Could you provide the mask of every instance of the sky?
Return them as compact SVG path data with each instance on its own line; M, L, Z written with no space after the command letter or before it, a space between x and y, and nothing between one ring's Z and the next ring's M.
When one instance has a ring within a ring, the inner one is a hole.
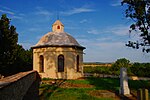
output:
M26 49L28 49L39 41L41 37L50 31L52 31L52 25L59 17L60 21L64 24L65 32L73 36L82 46L87 47L84 51L84 62L114 62L118 59L122 58L126 58L132 62L150 62L150 54L144 53L140 50L133 49L125 46L126 42L130 40L134 40L139 39L138 34L133 34L129 35L129 27L132 22L130 19L125 18L124 12L126 7L121 6L121 0L0 0L0 15L7 14L7 17L11 19L11 25L14 25L19 36L18 43L22 45Z

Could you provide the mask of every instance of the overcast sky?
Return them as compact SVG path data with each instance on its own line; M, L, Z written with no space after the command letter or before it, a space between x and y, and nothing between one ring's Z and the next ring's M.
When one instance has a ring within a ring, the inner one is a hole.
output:
M37 43L41 37L52 29L52 25L57 19L58 14L60 19L63 24L64 24L65 28L65 32L66 32L73 36L81 45L86 47L86 50L84 50L84 62L113 62L120 58L124 58L128 59L132 62L150 62L150 54L146 54L141 52L141 50L134 50L125 46L125 43L129 40L136 40L138 37L138 35L134 34L129 37L128 29L129 31L129 26L132 22L131 20L127 20L123 14L125 9L121 6L120 1L122 0L0 0L0 14L6 14L11 20L11 24L15 26L19 35L19 44L23 45L24 48L28 49Z

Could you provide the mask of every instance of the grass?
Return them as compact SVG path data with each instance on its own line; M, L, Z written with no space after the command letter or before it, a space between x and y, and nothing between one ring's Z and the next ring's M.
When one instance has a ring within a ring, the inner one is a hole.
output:
M59 99L64 100L100 100L96 98L87 94L86 92L87 92L92 89L77 88L66 89L60 88L56 91L54 91L56 92L52 94L49 99L56 100L61 100Z
M89 94L90 91L101 90L107 90L117 94L119 93L119 88L120 80L116 78L100 78L90 77L85 79L79 80L65 80L66 83L77 84L82 84L93 85L93 87L85 88L78 87L74 88L63 88L58 86L57 83L52 85L46 84L41 84L40 89L41 93L40 98L42 100L115 100L112 98L102 98L96 97L92 95ZM133 91L135 91L139 89L140 88L146 88L150 89L150 81L139 81L129 80L129 88Z

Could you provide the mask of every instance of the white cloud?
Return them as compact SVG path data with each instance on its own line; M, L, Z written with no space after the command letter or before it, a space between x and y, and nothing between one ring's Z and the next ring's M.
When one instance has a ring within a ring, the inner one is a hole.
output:
M12 15L16 14L14 12L16 11L12 9L4 6L0 5L0 12L3 13Z
M114 62L118 59L120 58L124 58L128 59L132 62L148 62L150 60L150 56L146 56L142 53L141 49L138 50L130 48L125 46L125 42L119 41L108 41L114 38L110 37L112 36L108 37L96 37L93 39L89 39L85 37L84 38L78 37L77 41L83 46L87 47L86 48L84 51L85 55L84 53L84 61L87 62L91 61L96 62L106 62L104 61L110 62Z
M98 34L109 33L121 36L128 35L129 33L129 26L118 25L111 27L110 25L109 27L102 29L92 29L87 31L87 33L94 34Z
M4 6L0 5L0 8L10 11L14 11L12 12L16 11L12 9Z
M14 15L14 12L5 10L0 9L0 12L2 13L11 14L9 15Z
M91 12L95 11L95 10L88 7L84 7L86 6L78 8L73 8L72 10L68 10L68 11L61 12L62 15L67 15L65 16L69 15L78 14L80 13Z
M79 22L81 23L86 23L87 21L87 19L84 19Z
M86 49L84 50L85 54L84 57L84 61L89 62L89 61L98 62L106 62L104 61L110 62L114 62L118 59L120 58L124 58L129 59L132 63L133 61L136 62L149 62L150 58L150 56L146 56L142 53L140 49L138 50L126 47L125 44L126 43L120 42L102 42L102 43L95 41L90 41L84 44L86 44Z
M23 19L23 17L19 16L12 16L11 19Z
M10 15L10 18L13 19L19 19L19 20L23 19L23 18L25 15L21 13L16 13L18 12L13 9L0 5L0 11L3 15L4 14Z
M41 7L36 7L37 11L34 13L37 15L41 15L51 17L49 16L53 14L49 11Z
M95 40L100 41L108 41L113 39L110 37L102 37Z
M106 32L112 33L118 35L122 35L120 36L129 34L129 26L118 25L116 26L107 28L105 31Z
M101 32L102 31L95 29L91 29L93 30L88 30L87 33L94 34L100 34Z
M121 4L122 0L113 0L114 2L110 5L113 6L121 6Z

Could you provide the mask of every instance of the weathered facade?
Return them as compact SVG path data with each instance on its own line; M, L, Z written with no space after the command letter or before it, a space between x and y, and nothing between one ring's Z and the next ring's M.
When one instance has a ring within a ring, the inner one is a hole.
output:
M52 32L49 32L43 36L40 40L36 45L32 47L33 51L33 69L37 71L38 71L42 78L66 79L75 79L79 78L83 76L83 51L85 48L86 47L82 47L72 36L65 32L64 31L64 25L59 21L61 20L57 20L52 26Z

